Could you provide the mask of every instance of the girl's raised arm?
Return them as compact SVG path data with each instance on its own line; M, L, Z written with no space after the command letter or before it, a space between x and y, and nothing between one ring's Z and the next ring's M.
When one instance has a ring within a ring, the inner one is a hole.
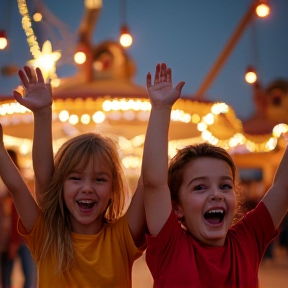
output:
M0 123L0 175L4 183L12 196L18 214L21 219L23 224L28 231L32 230L37 217L38 209L36 202L32 196L19 171L13 162L4 146L2 125Z
M23 70L19 70L19 77L25 90L25 95L21 95L18 91L13 92L15 100L32 111L34 116L34 124L33 147L32 151L33 165L35 176L35 186L37 202L41 205L41 201L43 194L47 189L53 174L54 168L52 129L52 93L50 84L45 84L43 76L39 68L34 69L25 66Z
M146 219L144 205L144 191L142 175L141 175L138 181L138 183L134 194L130 205L127 211L127 216L129 228L132 236L137 247L138 247L142 246L145 242L145 233L147 229Z
M143 157L142 170L144 190L144 199L146 218L149 231L151 235L157 235L165 224L171 212L172 208L170 193L167 181L168 167L168 133L170 121L170 116L173 105L180 96L181 90L185 83L181 82L177 84L176 88L173 88L172 81L171 69L166 67L165 63L157 64L154 80L154 85L152 85L151 74L147 74L147 87L151 104L151 111L145 140Z
M287 212L288 206L288 147L286 147L284 154L276 172L273 183L271 187L263 198L262 200L270 213L274 224L275 228L278 228L284 217Z

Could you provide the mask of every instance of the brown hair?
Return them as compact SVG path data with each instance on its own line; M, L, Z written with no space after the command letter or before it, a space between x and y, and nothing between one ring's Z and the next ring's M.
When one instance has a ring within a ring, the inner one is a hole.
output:
M90 133L86 133L70 139L62 145L55 156L54 162L55 170L49 188L44 194L42 203L45 221L47 228L47 235L41 257L52 247L58 257L58 264L57 271L64 271L70 268L74 261L72 244L70 234L72 229L70 221L69 212L65 204L63 193L64 181L68 174L79 165L84 168L87 163L95 154L100 161L104 161L110 166L112 174L112 200L109 204L103 216L103 222L112 222L119 218L123 213L124 205L128 195L128 187L124 175L116 144L111 138L100 134Z
M183 176L186 164L192 161L201 157L209 157L219 159L224 161L230 166L232 173L233 178L233 182L236 187L236 192L237 202L240 210L240 187L236 185L238 175L237 174L237 169L234 162L232 158L226 150L220 147L207 143L201 143L194 145L189 145L181 149L179 149L175 156L171 159L169 163L168 174L168 183L170 191L172 201L179 203L179 195L178 193L183 181ZM239 219L239 210L235 216L235 220Z

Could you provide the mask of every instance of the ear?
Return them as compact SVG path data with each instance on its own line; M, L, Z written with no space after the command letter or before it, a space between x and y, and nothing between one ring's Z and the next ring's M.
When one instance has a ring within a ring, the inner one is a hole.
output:
M176 201L172 201L172 205L175 213L176 215L179 220L182 219L183 219L184 215L182 208L180 204L175 202Z

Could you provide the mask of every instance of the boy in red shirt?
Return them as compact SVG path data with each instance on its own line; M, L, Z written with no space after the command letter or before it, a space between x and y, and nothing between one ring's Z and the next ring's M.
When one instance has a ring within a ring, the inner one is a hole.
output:
M180 96L184 82L178 83L174 90L172 84L171 69L163 63L156 66L154 85L152 85L151 74L147 74L147 86L152 107L145 141L142 171L145 194L145 204L146 218L150 235L148 235L147 262L154 279L154 287L164 287L247 288L258 288L258 270L261 259L267 246L277 234L277 229L286 213L288 206L287 180L288 164L288 152L286 151L277 172L272 186L257 207L247 214L240 220L232 225L237 207L236 192L236 167L230 155L222 148L205 143L184 147L171 159L167 175L168 151L168 131L172 106Z

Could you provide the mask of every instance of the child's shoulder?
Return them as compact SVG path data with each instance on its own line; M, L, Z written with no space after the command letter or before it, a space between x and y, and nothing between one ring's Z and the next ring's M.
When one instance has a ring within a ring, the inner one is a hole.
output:
M104 229L109 229L113 230L122 229L127 226L128 228L128 223L127 218L125 213L124 215L123 215L115 220L116 221L110 222L106 222L104 226Z

